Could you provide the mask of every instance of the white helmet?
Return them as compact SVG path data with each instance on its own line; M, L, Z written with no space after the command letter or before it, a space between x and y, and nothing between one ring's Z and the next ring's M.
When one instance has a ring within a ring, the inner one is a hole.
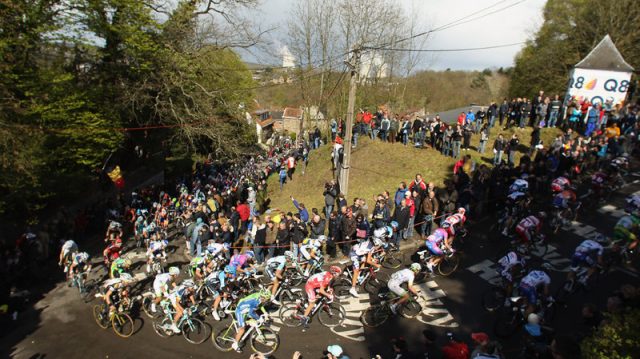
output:
M534 325L538 325L540 322L540 316L534 313L530 313L532 314L529 314L527 319L528 323Z
M178 267L172 266L174 267L170 267L168 271L170 275L177 276L180 274L180 271Z
M411 270L416 273L421 271L422 269L421 265L418 263L412 263L410 267Z

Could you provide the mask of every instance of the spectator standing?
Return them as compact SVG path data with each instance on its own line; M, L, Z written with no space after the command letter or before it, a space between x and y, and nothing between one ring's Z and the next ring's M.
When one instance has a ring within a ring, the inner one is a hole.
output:
M305 206L304 203L300 203L291 196L290 197L291 201L292 199L293 204L298 211L300 217L302 222L306 224L307 223L309 222L309 215L308 211Z
M509 163L513 166L515 165L515 155L520 142L518 136L514 133L508 144L508 159Z
M277 229L276 224L272 221L270 216L265 216L266 227L266 231L265 244L267 247L267 258L271 258L275 255L276 249L276 241Z
M520 105L520 113L519 128L524 128L528 120L532 110L532 105L529 99L525 99Z
M465 117L465 124L471 124L473 129L474 127L475 129L476 118L475 114L472 111L472 109L469 109Z
M504 118L509 116L509 105L506 98L504 98L502 103L500 105L498 113L499 117L499 125L502 129Z
M474 131L473 126L471 123L466 123L462 130L463 132L463 139L462 150L467 151L469 150L471 137Z
M404 235L406 234L406 230L409 223L410 215L410 209L407 205L406 196L401 202L400 206L395 209L393 217L393 220L398 223L397 231L395 232L392 240L395 245L399 245L400 239L404 239ZM409 194L409 192L406 193Z
M333 211L338 193L336 182L333 178L330 182L325 183L325 188L323 193L325 202L325 218L329 218L330 213Z
M339 239L340 228L340 221L338 218L338 214L336 211L332 211L329 216L328 225L328 237L326 247L326 252L332 259L336 257L336 243Z
M253 244L254 244L253 250L254 250L256 262L260 265L264 262L266 249L267 225L261 221L260 216L255 216L253 219L253 227L252 227L255 231Z
M295 170L296 160L295 162L295 158L292 153L287 159L286 161L287 169L287 175L289 180L292 180L292 177Z
M454 130L453 130L452 126L449 126L447 124L443 134L442 154L445 156L450 156L452 153L452 138Z
M493 164L495 165L499 165L502 161L502 156L504 152L506 144L502 134L499 134L497 139L494 142L493 148L494 156Z
M535 120L533 125L536 126L544 127L546 124L546 118L550 101L551 100L547 97L537 105L536 112L536 120Z
M342 237L341 240L341 249L344 256L347 256L351 247L353 239L355 238L356 230L356 222L351 209L348 210L346 206L342 207L341 211L343 211L343 216L341 220L340 232Z
M285 183L286 183L287 177L287 172L284 166L282 166L281 168L280 166L279 176L280 190L282 190Z
M480 136L478 152L481 154L484 154L486 146L487 141L488 143L489 137L489 130L490 126L486 124L484 124L481 129L480 132Z
M434 217L437 217L439 208L438 200L435 197L435 193L432 189L431 191L429 191L427 196L422 202L421 207L422 219L421 230L421 234L424 239L431 234Z
M462 137L462 130L460 125L456 125L456 126L451 136L452 148L452 157L454 158L458 158L460 154L460 150Z
M484 107L481 107L476 114L476 119L474 129L474 133L478 133L481 127L484 123L487 114Z
M554 98L550 103L548 108L549 114L549 120L547 124L547 127L555 127L558 117L560 109L562 103L559 99L559 95L555 94Z
M408 119L406 118L405 118L402 124L401 132L403 145L407 146L408 144L409 134L411 130L411 125Z
M400 126L400 121L398 120L398 116L397 113L391 121L390 120L389 135L389 139L391 143L395 143L398 135L398 131Z
M385 113L383 116L381 123L380 132L381 138L383 142L387 142L388 140L388 135L391 124L391 121L390 121Z
M487 111L488 121L488 126L489 128L493 128L495 123L496 118L498 114L498 107L496 103L492 102L489 107Z
M398 188L395 193L394 199L394 203L396 207L400 205L400 203L405 197L404 198L406 191L407 193L407 186L405 182L404 181L400 183Z

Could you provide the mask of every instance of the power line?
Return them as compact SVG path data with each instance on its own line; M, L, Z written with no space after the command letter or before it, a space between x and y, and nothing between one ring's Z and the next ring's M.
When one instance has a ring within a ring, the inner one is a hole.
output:
M515 46L524 44L527 42L519 42L517 43L505 44L481 47L471 48L446 49L418 49L396 48L384 48L380 50L388 51L411 52L453 52L474 51L501 48Z
M498 5L507 1L508 0L501 0L491 5L471 13L453 21L430 30L426 31L404 38L390 42L385 43L375 46L371 46L363 47L363 50L380 50L393 45L439 31L442 31L458 25L479 19L479 17L460 22L471 17L484 12ZM502 8L493 11L481 16L487 16L502 11L526 1L527 0L519 0L517 2Z

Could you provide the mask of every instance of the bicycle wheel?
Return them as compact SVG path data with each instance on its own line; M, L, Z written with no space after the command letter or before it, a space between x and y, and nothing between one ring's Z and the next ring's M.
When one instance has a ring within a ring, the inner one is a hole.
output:
M344 308L339 304L334 302L332 303L326 304L317 312L319 322L323 325L330 328L341 325L343 323L346 316L346 312Z
M549 248L548 249L548 244L544 240L537 238L532 241L530 253L532 254L532 255L540 258L544 257L547 253Z
M81 299L86 303L90 303L91 302L95 299L95 295L97 291L98 287L93 281L86 281L83 290L80 294L81 295Z
M154 321L152 325L154 330L159 336L163 338L167 338L173 335L173 333L171 330L167 329L168 327L171 323L169 319L165 317L162 321L158 322L159 321Z
M402 253L398 251L391 251L386 254L386 255L382 263L383 267L393 269L399 268L402 265L404 257Z
M109 324L108 315L105 304L104 303L102 304L98 304L93 306L93 312L94 318L96 322L100 328L104 329L108 328Z
M280 320L288 327L297 327L301 325L300 317L301 315L299 305L296 303L287 303L282 306L279 313Z
M207 340L210 334L208 326L200 320L196 318L191 318L183 323L181 330L184 337L189 343L194 344L200 344Z
M410 300L400 307L399 311L402 316L409 319L415 318L422 311L422 307L418 302L414 300Z
M390 314L387 304L382 305L378 305L372 306L363 311L360 318L364 326L371 327L377 327L383 324L388 318Z
M343 300L351 297L351 294L349 292L352 287L351 286L351 281L345 278L340 278L333 286L334 293L338 299Z
M445 256L438 265L438 272L443 276L448 276L458 269L460 262L460 258L458 254L454 254L449 256Z
M222 329L217 332L213 332L211 337L214 345L217 349L223 352L228 352L232 350L232 345L234 342L234 336L235 332L233 329L232 331L233 325Z
M289 278L291 286L294 287L298 286L303 283L304 278L302 274L296 270L294 269L290 269L292 270L287 271L287 278Z
M249 339L251 347L254 352L260 353L266 356L270 355L278 349L280 341L279 336L275 331L267 327L262 327L254 331L253 331Z
M485 309L492 312L500 308L504 305L505 297L504 290L500 287L494 286L488 290L483 294L482 299L482 304Z
M153 319L159 316L159 313L157 309L155 313L151 310L151 307L153 302L153 298L150 296L144 296L141 302L142 309L146 316Z
M114 315L111 321L112 328L117 335L123 338L128 338L133 334L134 330L134 323L132 319L128 314L124 313L119 313Z

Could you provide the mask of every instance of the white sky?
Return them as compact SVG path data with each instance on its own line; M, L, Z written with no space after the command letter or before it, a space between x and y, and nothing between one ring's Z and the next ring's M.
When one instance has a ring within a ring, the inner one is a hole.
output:
M396 0L399 6L403 7L406 12L417 12L424 23L421 28L425 30L433 29L495 4L494 6L484 12L474 16L479 19L447 29L433 33L424 47L432 49L470 48L508 44L522 42L532 37L542 23L542 9L547 0L473 0ZM440 70L450 68L454 70L477 70L513 66L514 57L523 46L518 46L478 51L458 52L423 53L426 59L419 67ZM276 44L285 39L288 10L297 0L264 0L254 13L253 20L259 23L262 28L276 28L269 36ZM506 7L513 4L517 5L484 17L483 14ZM262 59L257 62L278 63L273 59ZM248 61L257 61L250 56L242 55Z

